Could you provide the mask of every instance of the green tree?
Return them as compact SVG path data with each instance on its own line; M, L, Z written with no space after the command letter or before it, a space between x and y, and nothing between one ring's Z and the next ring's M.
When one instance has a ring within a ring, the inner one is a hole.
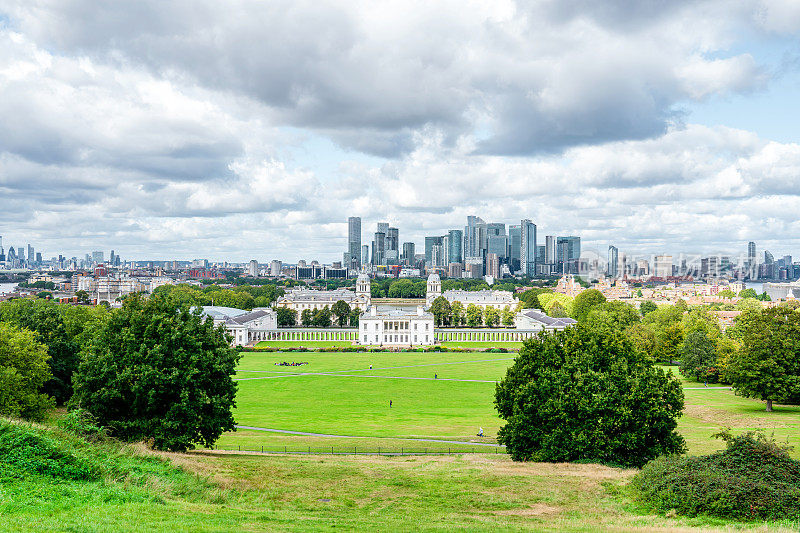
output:
M151 440L155 449L186 450L197 444L209 446L224 432L235 430L232 409L235 405L236 383L232 380L240 354L228 345L228 338L221 327L215 328L211 319L203 320L199 309L192 310L186 305L176 306L167 299L155 296L148 299L136 295L125 300L122 308L114 313L83 352L80 367L74 378L75 392L70 403L91 413L100 424L110 428L114 436L126 441Z
M766 410L772 412L773 402L800 404L800 313L786 308L765 309L759 313L752 312L743 314L737 324L742 340L741 349L734 353L729 360L726 372L737 394L766 401Z
M309 309L304 309L301 313L301 320L302 326L307 327L311 326L314 321L314 313Z
M717 364L717 346L714 340L703 330L697 329L687 333L679 353L681 362L680 373L685 377L699 381L707 381L715 384L719 381L720 373Z
M314 326L321 327L330 327L332 322L332 314L330 309L327 305L320 309L314 310L312 322Z
M361 311L357 308L353 308L350 314L349 320L351 326L358 327L361 314Z
M87 304L89 303L89 296L86 290L78 290L75 294L78 303Z
M452 325L456 326L460 326L464 323L465 315L465 311L462 303L456 300L452 303L451 308Z
M495 327L499 323L500 315L498 311L493 307L487 307L484 312L484 318L485 324L489 327Z
M34 332L5 323L0 323L0 415L10 417L18 417L35 420L42 420L46 414L55 404L54 400L45 394L40 393L41 386L51 377L48 361L47 347L37 341Z
M744 299L751 298L755 299L758 298L758 294L754 289L750 288L746 288L739 292L738 296Z
M52 299L52 293L47 291L40 291L36 296L36 298L41 299Z
M631 305L627 303L618 301L608 301L594 307L589 313L585 319L585 321L599 327L602 325L617 330L624 330L640 321L640 316L636 309Z
M760 311L763 307L762 303L757 299L748 297L740 300L736 304L736 309L742 311Z
M451 311L451 306L448 300L444 296L440 296L433 300L430 310L434 316L435 324L438 326L446 325L450 321Z
M572 317L576 320L580 322L584 321L593 308L607 301L605 297L598 289L588 289L583 291L575 297L572 307Z
M513 460L558 462L585 460L639 467L657 456L684 452L684 439L675 430L684 405L683 392L679 381L653 364L652 359L638 351L622 332L581 324L556 333L544 333L525 342L517 358L505 377L496 387L495 403L499 416L507 422L498 433L498 441L505 445Z
M720 298L731 299L735 297L735 293L732 290L728 289L724 289L717 294Z
M658 306L653 302L649 300L641 302L639 309L642 316L644 316L648 313L657 310Z
M342 300L338 300L338 301L334 303L331 309L333 315L336 317L337 323L340 327L346 327L351 311L349 304Z
M482 325L483 321L483 313L482 308L473 304L469 304L466 310L466 316L467 324L471 327L476 327Z
M297 323L297 311L295 310L284 307L277 307L276 311L277 319L277 325L280 327L294 327Z
M515 313L507 307L502 310L501 316L501 320L502 324L506 326L510 326L514 325Z

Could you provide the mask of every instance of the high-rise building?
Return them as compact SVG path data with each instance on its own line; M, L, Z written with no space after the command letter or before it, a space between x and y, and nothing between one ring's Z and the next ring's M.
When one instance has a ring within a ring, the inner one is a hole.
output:
M463 254L465 261L469 258L473 264L475 259L480 258L483 262L487 243L487 225L481 218L474 216L467 216L467 225L464 231L464 241Z
M372 265L385 265L385 240L386 234L380 231L375 233L372 245ZM378 225L380 228L381 224Z
M756 246L755 242L751 241L748 244L748 267L752 269L754 264L756 263Z
M509 225L508 231L509 233L509 264L511 272L516 272L520 269L521 257L521 227L518 225Z
M450 230L448 233L448 249L446 253L448 264L453 263L463 263L463 236L464 234L462 230Z
M501 263L507 263L508 245L508 237L504 234L489 234L487 242L487 254L492 253L496 255Z
M558 237L556 241L556 255L558 271L563 274L579 274L579 263L581 252L580 237L574 236L568 236L566 237Z
M252 277L257 277L259 272L258 264L258 260L251 260L248 265L248 275Z
M536 225L527 219L523 219L520 224L521 232L521 245L520 249L521 263L521 271L523 276L532 277L536 276L536 246L537 248Z
M34 249L32 245L28 244L27 247L27 256L29 265L32 265L35 261L35 254Z
M369 245L365 244L361 246L361 265L364 266L370 264L370 258Z
M673 259L671 255L656 255L654 261L654 273L655 277L664 278L672 276Z
M272 260L270 263L270 276L274 277L278 277L281 275L282 267L282 261L278 260Z
M415 262L415 243L411 242L405 242L402 246L402 260L404 265L409 266L414 266Z
M92 251L91 261L96 264L100 264L104 262L104 252L102 251Z
M609 245L608 250L608 259L606 272L607 276L611 278L615 278L619 277L618 260L618 248L612 245Z
M439 243L431 245L431 262L426 264L427 267L440 267L444 265L444 249L443 244Z
M486 229L487 237L495 235L495 236L502 235L506 235L505 228L505 223L486 223Z
M430 236L425 238L425 259L427 267L435 266L432 256L433 247L437 245L441 246L443 244L443 240L441 236Z
M399 232L398 228L389 227L385 243L385 253L384 255L386 264L395 265L399 264L399 257L400 253L399 248Z
M496 279L500 278L500 259L496 253L488 252L486 258L486 275L492 276Z
M348 260L343 267L353 270L359 270L361 266L361 217L348 217Z
M555 236L550 235L546 236L546 240L545 245L546 249L545 254L545 262L550 265L555 265L557 262L557 240Z

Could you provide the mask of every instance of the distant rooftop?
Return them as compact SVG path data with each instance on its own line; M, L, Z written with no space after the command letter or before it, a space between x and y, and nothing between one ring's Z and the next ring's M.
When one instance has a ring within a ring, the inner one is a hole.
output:
M225 320L241 316L249 313L249 311L229 307L219 306L201 306L203 316L208 316L215 320Z

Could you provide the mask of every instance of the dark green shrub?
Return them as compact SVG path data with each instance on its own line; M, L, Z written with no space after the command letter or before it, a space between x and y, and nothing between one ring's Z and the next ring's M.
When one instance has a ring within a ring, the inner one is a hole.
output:
M800 519L800 462L791 458L788 453L789 448L778 444L760 433L750 432L735 436L725 431L718 436L726 440L726 449L707 456L670 456L658 458L647 464L633 480L632 485L637 494L637 498L661 511L675 510L678 514L690 516L707 515L730 519Z

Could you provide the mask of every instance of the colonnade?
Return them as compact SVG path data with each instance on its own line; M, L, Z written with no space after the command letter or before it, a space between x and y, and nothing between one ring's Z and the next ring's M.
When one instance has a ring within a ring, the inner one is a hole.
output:
M536 336L540 330L505 330L483 329L434 329L434 340L437 342L455 342L459 341L476 342L520 342L526 339Z
M299 329L257 330L248 331L248 339L251 342L268 341L349 341L358 342L359 333L357 329L313 329Z

